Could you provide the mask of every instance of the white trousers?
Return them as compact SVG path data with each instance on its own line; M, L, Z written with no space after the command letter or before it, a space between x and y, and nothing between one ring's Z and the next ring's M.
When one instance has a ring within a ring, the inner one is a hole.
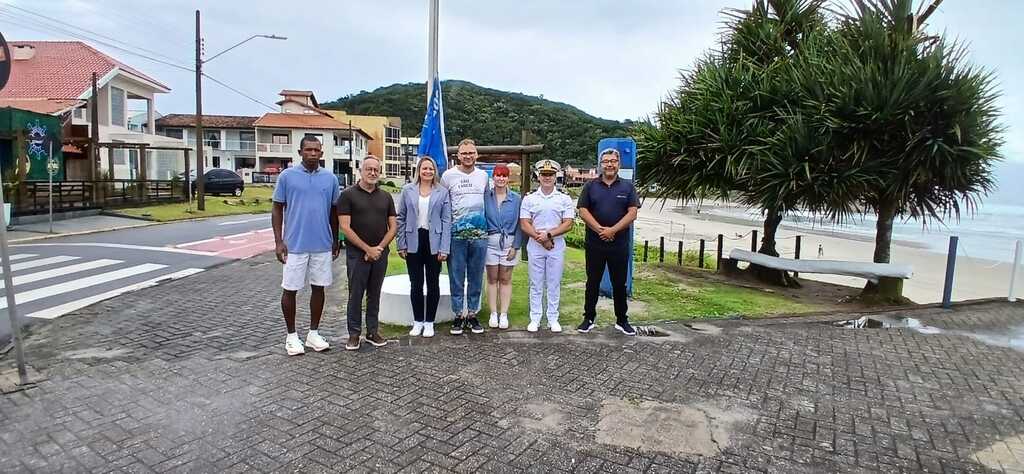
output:
M554 248L547 250L535 241L531 239L527 246L529 263L528 268L529 274L530 318L533 323L540 323L545 308L543 298L546 292L547 300L546 313L549 323L558 321L559 313L560 287L564 269L564 256L566 247L564 238L556 238Z

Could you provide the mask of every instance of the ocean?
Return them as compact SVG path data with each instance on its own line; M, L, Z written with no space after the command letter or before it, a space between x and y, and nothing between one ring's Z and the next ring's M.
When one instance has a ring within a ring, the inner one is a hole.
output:
M1024 238L1024 205L1009 203L984 203L977 208L974 215L963 213L959 221L951 217L944 222L931 219L926 227L918 220L897 220L893 227L893 240L914 242L934 252L945 254L948 250L950 236L959 236L958 255L997 261L1013 262L1015 241ZM835 224L800 213L794 213L784 217L783 226L820 231L860 235L873 240L877 218L873 215L857 216L842 224ZM758 221L762 220L759 210L750 210L738 207L734 208L720 207L711 212L733 217L739 217Z

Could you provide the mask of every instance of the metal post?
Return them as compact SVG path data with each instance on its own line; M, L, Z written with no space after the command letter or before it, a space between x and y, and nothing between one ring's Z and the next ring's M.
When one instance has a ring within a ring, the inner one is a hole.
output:
M795 238L795 259L798 260L800 259L801 247L802 236L798 234ZM799 272L794 272L793 274L794 278L799 277Z
M705 239L700 239L699 244L698 267L699 268L704 268Z
M200 32L200 11L196 9L195 18L195 55L196 67L195 78L196 84L195 88L196 94L196 150L197 156L196 160L197 182L196 192L197 200L197 210L201 211L205 211L204 180L204 137L202 119L202 40Z
M682 266L683 264L683 257L684 251L683 246L683 242L681 239L678 243L677 260L677 265Z
M956 254L958 242L958 236L951 236L949 240L949 248L947 258L945 281L943 293L942 308L949 309L952 305L951 300L956 258Z
M53 164L55 163L53 157L53 144L51 140L49 147L49 156L47 161L48 189L48 203L49 233L53 235L53 201L52 197L53 187Z
M757 252L757 242L758 232L757 230L753 230L751 236L751 252Z
M665 240L664 236L661 236L659 242L659 263L664 263L665 247Z
M724 238L723 234L717 234L717 251L716 268L720 268L723 256Z
M648 259L648 251L649 241L645 240L644 242L643 253L643 257L642 262L646 263Z
M1024 250L1024 241L1018 239L1015 244L1015 250L1013 266L1011 268L1009 292L1008 300L1011 302L1016 302L1015 289L1016 277L1018 272L1023 250Z
M2 266L8 310L19 376L19 385L29 385L26 362L21 340L19 320L15 295L15 290L10 261L7 234L7 227L8 223L4 212L0 212L0 249L0 262ZM0 190L0 211L4 208L3 192Z

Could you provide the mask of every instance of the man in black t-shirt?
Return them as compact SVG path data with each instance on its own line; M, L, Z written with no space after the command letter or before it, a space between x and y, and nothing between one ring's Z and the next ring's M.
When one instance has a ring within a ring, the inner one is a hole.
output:
M583 320L576 330L585 334L595 327L596 309L600 284L606 265L608 270L611 282L616 320L615 328L627 335L634 336L636 332L628 322L626 284L629 256L631 251L629 229L636 217L640 205L636 191L631 181L619 178L620 154L615 148L607 148L600 153L600 160L602 172L601 177L587 182L582 190L578 203L579 214L586 224L585 256L587 277Z
M348 282L347 322L349 336L345 348L350 351L359 349L363 319L361 310L364 293L366 296L366 341L377 347L385 346L387 342L378 332L378 319L381 291L387 268L388 248L397 231L397 214L392 196L376 186L382 166L379 160L371 155L364 159L360 168L361 176L358 182L344 191L338 203L340 227L347 240L346 259Z

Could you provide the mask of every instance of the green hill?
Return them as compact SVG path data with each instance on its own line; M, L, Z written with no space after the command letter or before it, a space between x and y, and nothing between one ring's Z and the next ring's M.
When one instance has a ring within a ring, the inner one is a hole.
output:
M538 97L486 88L465 81L449 80L442 83L447 143L454 144L466 137L473 138L479 145L512 145L522 143L522 130L527 131L527 143L541 143L545 145L544 158L551 158L563 164L594 166L596 159L596 146L601 138L626 136L630 123L602 119L589 115L573 106L548 100ZM352 114L397 116L402 118L402 136L419 136L425 111L426 99L426 86L422 83L407 83L382 87L370 92L364 91L321 104L322 108L344 110Z

